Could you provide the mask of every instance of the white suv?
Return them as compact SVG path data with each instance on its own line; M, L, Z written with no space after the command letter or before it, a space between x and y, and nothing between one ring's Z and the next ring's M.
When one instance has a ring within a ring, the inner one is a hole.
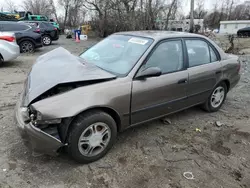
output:
M20 52L20 49L16 42L16 38L14 33L6 32L0 32L0 65L2 62L9 61L15 59L19 56Z

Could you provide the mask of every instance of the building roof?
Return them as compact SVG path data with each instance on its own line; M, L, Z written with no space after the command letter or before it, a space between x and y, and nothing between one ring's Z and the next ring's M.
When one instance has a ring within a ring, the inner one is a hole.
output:
M137 31L119 32L114 34L129 35L143 37L151 38L157 40L165 39L165 38L182 37L202 37L201 35L188 33L187 32L183 32L167 31L151 30L148 30L144 31Z
M220 24L237 24L244 23L242 24L246 23L250 23L250 20L230 20L228 21L220 21Z

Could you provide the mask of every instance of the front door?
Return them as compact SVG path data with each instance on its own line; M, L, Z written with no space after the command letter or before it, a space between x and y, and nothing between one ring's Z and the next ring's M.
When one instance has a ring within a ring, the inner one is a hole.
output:
M152 67L157 67L161 69L163 75L156 77L152 77L141 80L133 80L131 106L131 123L132 125L153 119L181 109L185 107L185 102L187 98L187 91L186 93L188 78L188 73L184 66L183 45L182 40L175 39L162 42L156 46L150 56L142 66L139 71L139 72L147 68Z
M213 89L220 79L222 75L221 66L219 59L218 53L213 46L206 41L201 39L186 39L185 42L187 47L188 55L189 66L188 70L189 76L189 81L187 93L188 93L188 104L193 105L205 102L209 96Z

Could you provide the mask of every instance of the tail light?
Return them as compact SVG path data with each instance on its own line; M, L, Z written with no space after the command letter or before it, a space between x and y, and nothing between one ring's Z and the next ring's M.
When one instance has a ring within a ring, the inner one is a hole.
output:
M55 31L57 31L57 28L54 28Z
M40 28L36 28L35 31L35 32L40 33L41 29L40 31Z
M9 42L14 42L15 41L15 37L13 36L0 36L0 40L5 40Z

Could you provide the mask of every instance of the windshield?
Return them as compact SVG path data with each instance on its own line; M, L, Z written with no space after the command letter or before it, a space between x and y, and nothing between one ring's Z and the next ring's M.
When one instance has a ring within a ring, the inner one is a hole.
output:
M152 43L153 41L152 39L132 36L120 35L113 35L98 43L80 55L80 57L86 60L87 62L92 63L101 68L116 75L127 75L143 54Z

